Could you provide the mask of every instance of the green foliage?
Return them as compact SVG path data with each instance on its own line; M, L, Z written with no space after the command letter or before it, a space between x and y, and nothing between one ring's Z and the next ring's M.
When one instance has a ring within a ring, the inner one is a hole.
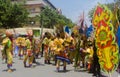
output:
M95 8L92 8L89 12L88 14L90 19L91 18L92 20L93 16L93 13L94 15Z
M0 0L0 21L1 19L0 23L0 27L3 27L4 24L6 24L6 21L9 19L6 17L10 16L9 12L11 7L10 1L6 0Z
M119 22L120 24L120 8L117 12Z
M27 10L25 9L24 8L22 4L20 4L16 3L18 4L13 4L11 12L11 16L9 17L10 21L9 19L8 23L10 26L11 27L21 27L22 26L27 22L28 14Z
M58 24L61 25L65 25L63 26L68 25L70 27L74 26L73 25L72 21L64 16L60 14L57 13L56 10L53 10L48 7L45 7L40 14L40 23L46 28L52 28L56 25Z
M23 25L26 21L28 17L28 12L27 11L23 6L23 4L13 3L12 4L10 0L0 0L0 21L1 19L0 24L0 28L10 28L19 27L23 26Z

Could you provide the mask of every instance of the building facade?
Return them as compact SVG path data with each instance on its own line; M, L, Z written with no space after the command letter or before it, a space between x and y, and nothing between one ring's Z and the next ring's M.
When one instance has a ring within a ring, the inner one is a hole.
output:
M45 6L47 6L51 8L52 9L56 10L55 6L48 0L11 0L14 2L19 2L24 1L25 3L25 8L28 10L29 14L29 19L28 26L33 27L40 27L40 21L38 19L38 15L40 15L41 10L44 9Z

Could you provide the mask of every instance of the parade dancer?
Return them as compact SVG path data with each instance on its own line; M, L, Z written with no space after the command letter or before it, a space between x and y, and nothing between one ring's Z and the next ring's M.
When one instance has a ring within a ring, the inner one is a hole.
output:
M45 37L43 41L44 47L44 63L46 64L50 64L50 60L49 53L50 53L49 48L49 44L51 40L50 39L50 33L46 32L45 35Z
M25 38L21 37L19 37L16 39L16 43L19 48L19 58L21 61L23 56L25 44Z
M14 57L16 57L18 56L19 46L18 48L16 40L19 35L15 30L14 28L13 31L14 32L13 39L14 37L13 41L13 45L14 49L13 47Z
M64 40L62 38L60 42L60 40L59 36L58 39L57 37L54 41L56 46L55 54L56 60L56 69L59 73L60 67L60 61L62 60L58 59L60 56L60 52L63 52L65 50L61 48L63 48L62 44ZM63 63L66 68L65 64L66 65L67 64ZM63 69L64 71L64 68Z
M33 41L34 45L33 43L33 49L35 58L38 58L40 51L41 44L39 39L35 38L34 39L34 43ZM35 62L36 62L36 61L35 60Z
M62 38L60 38L60 34L58 32L57 37L54 41L54 43L56 47L53 49L55 49L54 53L55 52L57 63L56 64L56 68L59 73L60 69L60 63L62 60L63 64L63 70L66 71L66 64L71 62L70 61L68 58L67 53L67 46L65 49L66 44L65 47L63 43L64 43L64 39Z
M80 38L77 38L77 40L75 52L75 60L74 64L75 70L76 70L80 63L80 56L81 58L80 53Z
M72 64L73 62L73 61L75 53L75 43L74 34L72 32L72 36L70 36L66 38L66 41L68 44L69 51L68 49L69 53L68 51L68 56Z
M50 59L51 57L54 62L55 60L55 54L54 53L55 49L54 38L52 39L51 40L49 44L50 55ZM56 61L55 64L53 65L56 65Z
M6 38L3 39L2 44L4 47L3 54L6 55L7 60L7 64L8 70L6 71L11 72L12 72L12 68L11 70L12 66L13 60L13 49L12 45L13 47L12 42L12 33L8 31L6 31Z
M31 39L33 38L32 35L32 33L28 33L28 38L26 38L26 52L24 53L25 55L23 63L24 63L24 67L27 67L26 62L27 62L28 59L29 66L28 67L31 67L33 62L33 56L32 47L32 43Z
M93 59L93 52L94 54L92 43L91 41L88 41L88 45L85 53L87 53L86 57L85 58L85 63L87 63L87 69L90 73L91 72L91 68Z
M28 61L29 65L28 67L30 67L32 66L33 59L32 50L31 41L28 39L26 39L26 48L27 48L24 59L24 67L27 67L26 63L28 59L29 63Z

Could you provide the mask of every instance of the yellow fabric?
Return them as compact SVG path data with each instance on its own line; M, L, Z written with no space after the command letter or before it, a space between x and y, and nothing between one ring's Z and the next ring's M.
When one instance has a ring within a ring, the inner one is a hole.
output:
M25 55L24 58L24 62L27 62L28 59L28 63L31 64L32 64L33 60L33 56L31 56Z
M31 43L32 42L28 39L27 38L25 42L26 42L27 49L31 49L32 48Z
M22 37L18 37L16 40L16 44L19 46L26 46L25 40L26 39Z
M7 52L6 53L5 55L7 56L7 64L12 64L13 60L12 51L13 51L12 44L11 42L11 45L4 49L3 53ZM4 41L2 43L4 47L7 45L8 41L10 41L10 39L8 37L2 40Z
M62 45L64 41L64 40L60 38L56 38L54 41L55 47L54 45L55 52L54 50L55 54L59 54L61 53L59 52L64 50L64 46Z
M44 37L43 44L48 45L49 45L49 44L51 40L52 39L48 39L47 36L45 39Z
M87 48L86 52L90 54L88 55L91 57L93 57L93 54L94 52L92 48Z

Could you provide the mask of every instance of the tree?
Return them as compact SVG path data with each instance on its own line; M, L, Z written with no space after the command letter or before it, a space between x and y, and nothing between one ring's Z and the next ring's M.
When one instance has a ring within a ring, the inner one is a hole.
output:
M10 12L9 14L10 10L10 8L13 6L9 3L11 2L7 0L0 0L0 27L3 27L3 25L6 25L6 21L9 19L6 17L10 16Z
M23 26L24 22L25 24L28 17L28 13L26 9L24 8L23 4L13 3L12 4L10 0L0 0L0 5L1 3L0 8L0 21L1 19L0 23L0 27L3 28L10 28L19 27Z
M11 28L14 27L20 27L25 26L23 25L27 23L28 16L28 12L27 11L22 4L14 3L12 6L11 15L9 17L10 20L8 20L8 23Z
M70 27L71 29L74 25L74 24L71 20L67 18L63 15L59 15L58 20L58 24L59 24Z
M53 25L55 25L56 21L55 21L57 16L54 10L50 9L49 7L45 7L40 14L40 22L42 22L44 26L45 27L49 28L53 28Z
M52 28L56 25L59 24L64 26L67 25L71 27L73 26L73 24L71 20L62 15L57 13L56 10L53 10L48 7L45 7L40 14L40 21L44 27L48 28Z

